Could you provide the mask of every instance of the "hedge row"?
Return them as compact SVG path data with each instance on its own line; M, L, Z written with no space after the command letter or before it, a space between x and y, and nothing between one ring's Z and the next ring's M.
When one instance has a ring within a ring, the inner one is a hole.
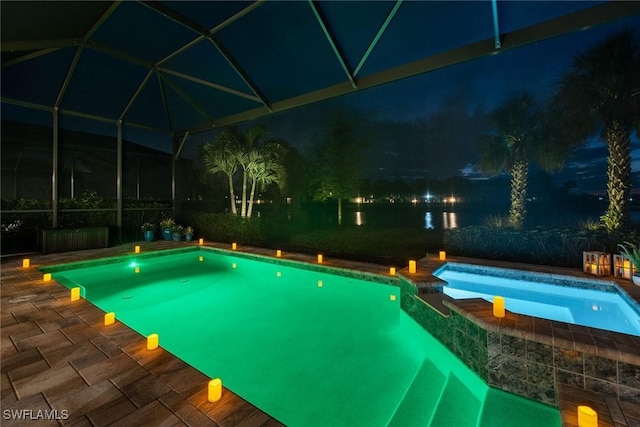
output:
M447 230L444 236L444 245L447 251L454 255L519 262L581 268L583 251L602 251L612 253L618 253L617 245L625 241L638 242L639 238L637 230L626 231L610 234L603 230L593 230L562 228L548 228L538 227L520 230L505 228L497 228L485 226L472 226L462 228Z

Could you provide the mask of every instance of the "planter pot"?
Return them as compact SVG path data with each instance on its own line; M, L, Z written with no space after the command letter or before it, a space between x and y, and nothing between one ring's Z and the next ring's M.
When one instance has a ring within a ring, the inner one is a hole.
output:
M635 285L640 286L640 275L636 274L635 273L632 277L632 280Z
M186 234L185 236L185 240L189 242L190 241L192 240L193 236L192 234Z
M182 239L182 234L180 233L174 233L172 236L173 240L176 241L181 241Z
M164 240L172 240L172 231L169 229L163 229L162 231L162 235Z
M146 230L148 231L144 231L144 238L146 242L151 242L153 241L155 237L155 233L154 230Z

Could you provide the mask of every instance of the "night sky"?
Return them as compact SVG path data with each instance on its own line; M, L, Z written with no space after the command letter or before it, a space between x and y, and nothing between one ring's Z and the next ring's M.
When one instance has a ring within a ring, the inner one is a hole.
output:
M267 125L274 135L285 140L304 152L325 134L331 113L338 107L353 110L366 123L364 132L368 141L366 174L369 179L443 179L458 175L474 178L483 178L475 166L479 157L474 146L475 138L482 132L485 114L511 96L527 91L535 96L541 102L547 101L554 93L561 78L571 65L574 57L607 36L625 28L640 28L640 17L634 17L508 51L435 71L412 78L255 120ZM570 179L576 182L578 192L604 192L606 184L606 145L595 136L584 145L576 149L566 163L565 169L553 175L556 183L561 186ZM633 183L636 190L640 189L640 141L637 135L632 135ZM215 132L193 136L193 146L212 138Z
M486 130L485 115L509 98L527 91L544 104L554 93L563 75L568 71L575 56L607 37L625 28L635 29L640 44L640 14L635 16L476 59L389 84L267 116L239 125L244 128L258 121L267 125L274 137L285 140L304 154L326 135L332 114L339 108L348 111L368 144L362 158L369 180L447 179L455 175L484 180L476 167L479 157L474 141ZM60 108L115 119L107 123L61 113L59 127L115 137L115 121L135 98L125 118L124 139L170 153L172 149L171 135L127 126L127 121L163 130L178 132L240 112L263 104L172 76L167 81L179 81L178 89L165 82L167 112L163 107L159 78L151 78L137 98L133 96L149 70L96 49L84 49ZM317 22L307 2L268 2L216 33L271 103L344 82L345 77L322 31L309 31ZM486 38L488 28L492 28L490 8L474 3L405 2L358 75L369 77L382 70L441 53ZM138 2L123 2L92 37L103 45L153 63L193 39L194 33ZM55 102L76 50L70 47L2 68L2 96L48 106ZM389 11L390 2L321 2L352 70L365 52L381 23ZM236 72L210 42L197 44L167 63L167 68L244 92L250 92ZM553 176L558 185L574 180L580 193L605 191L607 147L595 136L571 155L564 170ZM554 18L559 13L585 9L602 2L558 2L524 1L500 3L500 31L508 37L519 29ZM18 13L27 2L8 2L15 7L16 19L8 19L5 7L3 31L17 40L34 38L53 39L84 33L71 25L22 25L20 19L39 17L48 23L47 9L20 17ZM243 6L234 2L177 2L171 5L209 28L218 18L236 13ZM51 126L50 112L3 103L3 118ZM195 158L198 146L215 138L218 129L190 136L181 156ZM633 134L633 185L640 190L640 138ZM180 92L187 93L202 110L209 108L207 118L187 103ZM69 2L99 16L101 12L89 2ZM49 9L59 23L66 22L68 15ZM34 35L25 28L38 28ZM47 80L40 74L46 69ZM436 15L438 20L424 19Z

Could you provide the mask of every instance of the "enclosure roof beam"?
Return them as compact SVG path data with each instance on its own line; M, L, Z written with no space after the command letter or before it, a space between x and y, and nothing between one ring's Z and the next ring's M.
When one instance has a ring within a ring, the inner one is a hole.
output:
M350 70L347 65L343 53L336 43L335 38L331 32L320 10L316 6L313 0L307 0L325 36L331 47L347 78L353 89L357 89L357 85Z
M54 108L58 108L60 105L65 94L72 77L74 73L83 50L82 46L77 48L64 80L54 104Z
M72 47L80 45L82 39L78 38L70 38L66 39L33 40L17 41L4 41L0 42L1 50L2 52L23 51L28 51L46 49L56 49L68 47Z
M141 1L142 4L190 30L200 35L198 42L203 38L209 39L224 58L264 105L269 108L269 104L266 98L252 81L247 73L242 68L229 52L225 49L221 42L213 34L213 32L196 22L165 5L161 3L153 1ZM162 63L174 56L173 54L160 61ZM194 39L189 45L197 44ZM198 79L202 82L205 80ZM245 94L238 96L244 96Z
M161 73L160 74L161 78L180 96L200 115L209 123L211 127L215 127L214 121L200 105L194 100L174 82L167 76Z
M153 74L155 70L149 70L149 71L138 87L136 91L123 111L120 116L118 120L123 120L124 116L126 115L137 99Z
M56 108L44 105L5 97L1 97L0 102L11 105L48 112L53 112ZM114 124L117 123L117 119L109 118L60 108L58 111L60 114L90 119L106 123ZM168 134L167 130L153 127L133 122L125 122L124 125L128 126L160 133Z
M569 32L583 30L593 26L640 13L640 2L607 2L576 12L503 34L500 51L496 51L494 37L434 55L364 77L358 78L358 90L366 89L418 75L460 63L520 47L565 34ZM272 104L272 112L278 112L343 95L356 91L349 83L342 83L280 101ZM270 113L264 107L218 118L216 122L218 126L225 126L260 117ZM202 125L188 129L193 134L209 130L208 126Z
M102 15L87 32L84 38L89 39L102 25L112 14L120 5L122 1L120 0L115 0L109 7Z
M173 136L173 127L171 117L166 98L166 94L164 88L164 83L160 73L156 70L156 74L160 91L161 98L165 115L169 129L169 131Z
M493 21L494 33L494 43L495 49L501 49L501 44L499 24L499 20L497 0L491 0L492 8Z
M44 48L46 49L41 49L31 53L17 57L13 59L2 62L2 68L14 65L31 60L44 55L60 50L60 48Z
M258 97L233 89L189 75L176 71L162 67L158 68L158 70L163 72L163 73L172 75L187 80L218 90L228 93L254 101L260 103L261 101Z
M186 131L176 151L175 156L175 160L178 160L180 156L182 150L189 136L189 131Z
M397 0L395 4L377 33L365 52L363 56L354 71L354 76L358 76L357 75L375 47L382 35L388 26L403 2L403 0Z

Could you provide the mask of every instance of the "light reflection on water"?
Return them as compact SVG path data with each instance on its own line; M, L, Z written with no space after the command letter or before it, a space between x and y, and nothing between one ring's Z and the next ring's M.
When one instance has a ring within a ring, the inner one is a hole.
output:
M458 227L457 218L457 212L442 211L442 223L440 224L440 228L445 229L452 229ZM433 213L429 211L425 213L425 218L424 229L435 229L433 218Z
M434 212L428 210L424 215L424 229L449 229L458 228L458 215L456 212L446 211L441 211L441 218L439 221L437 215L434 219ZM351 217L352 219L351 223L360 226L367 224L367 213L362 211L355 211ZM436 212L438 215L440 212Z
M345 209L343 219L344 225L351 225L371 227L411 227L435 230L455 229L484 223L488 215L494 214L491 210L443 210L436 208L423 209L414 207L405 208L394 206L384 209L361 206L356 210L349 210ZM551 227L580 225L581 221L596 218L595 214L580 213L572 214L563 214L561 218L551 215L532 214L527 217L531 225L546 225ZM329 224L334 224L336 220L335 210L328 210L317 217L318 221ZM640 211L630 211L630 217L633 223L640 226Z

